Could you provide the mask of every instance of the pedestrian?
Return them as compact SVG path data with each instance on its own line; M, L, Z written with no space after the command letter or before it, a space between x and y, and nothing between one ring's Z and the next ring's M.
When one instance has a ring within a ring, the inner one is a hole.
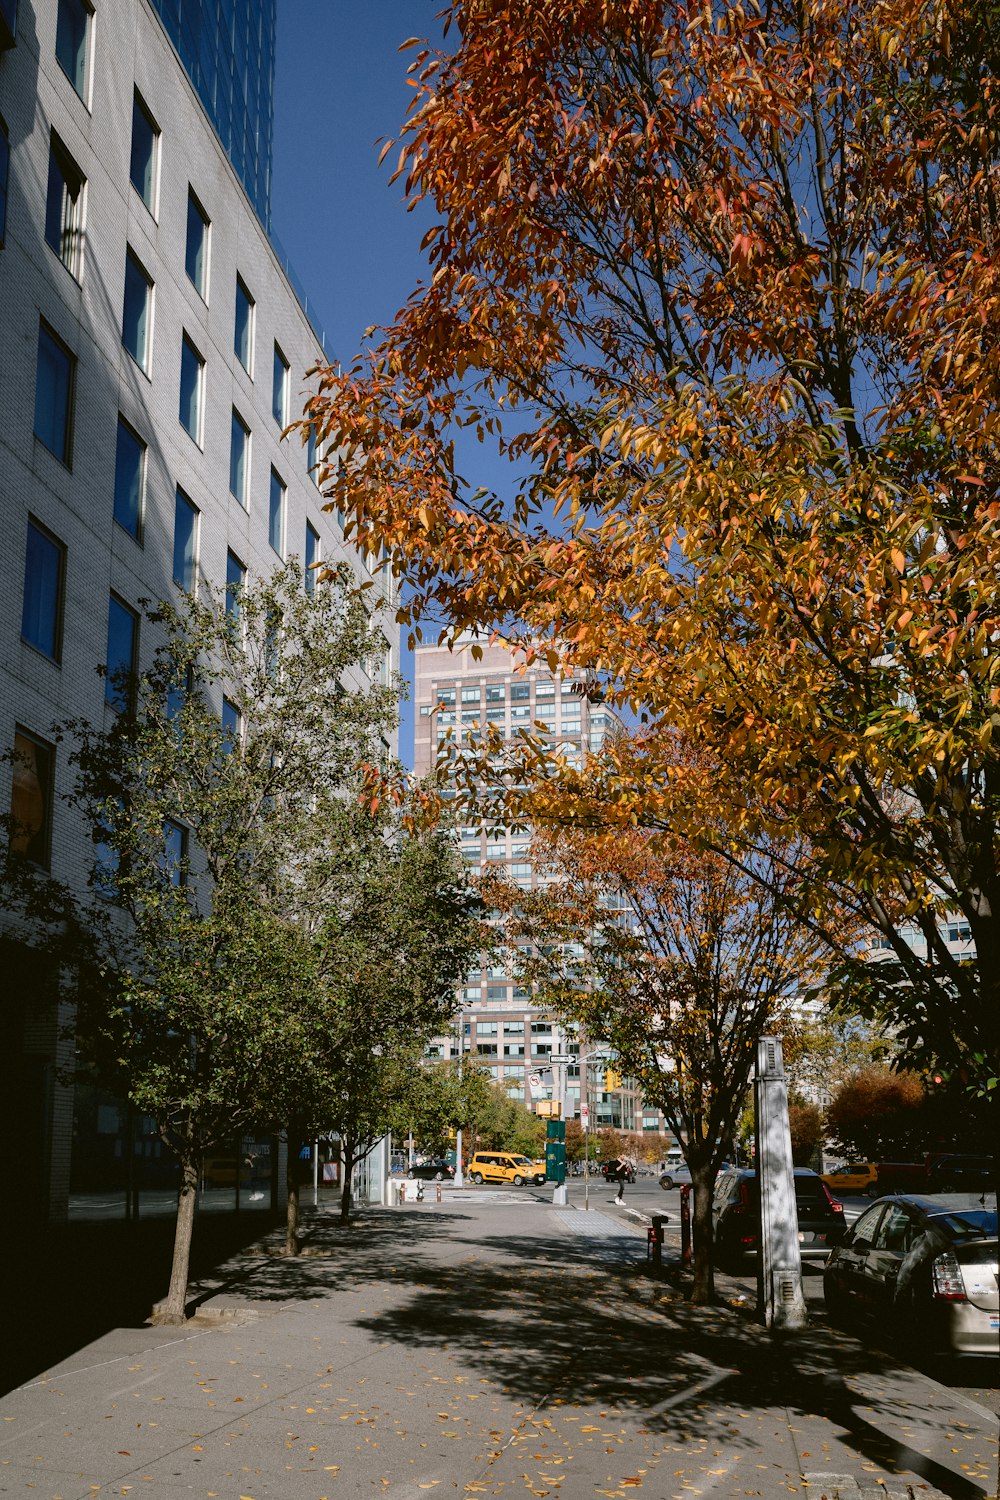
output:
M628 1164L625 1160L620 1160L617 1165L616 1175L618 1183L618 1191L614 1201L619 1204L624 1204L624 1188L629 1175Z

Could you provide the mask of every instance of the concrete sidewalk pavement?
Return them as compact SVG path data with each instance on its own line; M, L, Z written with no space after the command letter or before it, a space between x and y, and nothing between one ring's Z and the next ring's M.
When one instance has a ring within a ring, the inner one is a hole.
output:
M586 1497L764 1497L880 1494L978 1500L991 1489L996 1450L994 1418L916 1372L902 1371L843 1334L817 1329L776 1342L734 1308L694 1309L674 1287L646 1275L644 1230L612 1212L558 1210L527 1195L516 1201L453 1196L446 1201L371 1213L343 1231L331 1217L312 1221L309 1254L294 1261L267 1255L234 1257L200 1288L201 1327L117 1329L0 1401L0 1493L73 1500L112 1494L302 1500L373 1494L408 1500L431 1494Z

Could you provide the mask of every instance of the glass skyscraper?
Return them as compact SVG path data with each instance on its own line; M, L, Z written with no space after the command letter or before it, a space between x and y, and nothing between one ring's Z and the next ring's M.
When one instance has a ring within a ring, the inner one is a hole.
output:
M270 195L271 183L276 17L277 0L151 0L264 227L270 231Z

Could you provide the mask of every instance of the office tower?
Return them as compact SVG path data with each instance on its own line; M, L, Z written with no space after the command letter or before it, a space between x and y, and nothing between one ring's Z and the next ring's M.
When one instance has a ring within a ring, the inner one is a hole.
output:
M310 469L316 455L280 433L303 408L307 371L324 352L268 234L275 5L245 0L0 0L0 506L5 544L0 616L0 743L24 756L16 778L4 771L0 799L30 830L26 855L71 887L80 888L94 847L59 798L71 783L66 749L51 738L52 721L107 714L98 664L145 660L140 600L169 597L175 589L270 574L280 559L345 561L360 574L365 565L324 509ZM159 1149L115 1101L64 1086L58 1068L70 1056L59 1028L70 1019L41 957L9 923L0 936L0 1122L37 1223L65 1220L76 1197L114 1182L118 1212L124 1159ZM383 615L387 658L397 631Z

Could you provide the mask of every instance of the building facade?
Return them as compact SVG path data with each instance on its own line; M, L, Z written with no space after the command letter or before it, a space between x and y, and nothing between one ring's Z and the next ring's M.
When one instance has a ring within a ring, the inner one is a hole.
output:
M472 655L471 641L455 648L420 646L415 651L414 771L421 776L434 769L441 748L450 742L460 751L462 739L493 727L511 742L521 729L540 724L549 725L554 749L574 763L599 750L615 721L611 711L585 694L585 679L551 672L540 662L525 668L523 660L502 644L483 645L478 659ZM643 1111L638 1093L624 1078L618 1087L607 1089L609 1062L602 1053L588 1053L578 1036L538 1006L531 992L504 963L492 964L484 954L482 966L470 972L456 997L463 1053L473 1053L511 1097L531 1108L554 1097L561 1099L566 1119L579 1118L581 1102L589 1102L591 1129L609 1125L621 1130L660 1132L663 1125L656 1111ZM480 874L487 863L499 865L513 883L526 889L537 888L545 877L533 868L530 856L531 829L496 830L465 825L459 833L463 858L471 874ZM447 1059L459 1050L459 1033L434 1039L429 1055ZM551 1067L551 1056L568 1056L571 1062Z
M144 660L141 601L168 597L179 587L221 586L272 572L280 560L347 562L360 577L366 566L323 507L311 470L315 454L281 432L303 410L307 371L324 353L268 235L275 7L269 0L0 0L0 511L6 543L0 609L0 742L20 755L16 773L5 770L0 799L28 830L22 852L70 887L80 888L93 855L92 841L59 801L70 782L66 754L50 733L55 720L114 713L96 670ZM29 945L9 930L1 936L7 984L0 1005L0 1110L6 1139L17 1138L37 1211L46 1222L66 1218L84 1125L120 1153L122 1123L111 1102L98 1102L84 1123L79 1098L59 1081L62 1013ZM390 671L397 635L387 616L381 620Z

